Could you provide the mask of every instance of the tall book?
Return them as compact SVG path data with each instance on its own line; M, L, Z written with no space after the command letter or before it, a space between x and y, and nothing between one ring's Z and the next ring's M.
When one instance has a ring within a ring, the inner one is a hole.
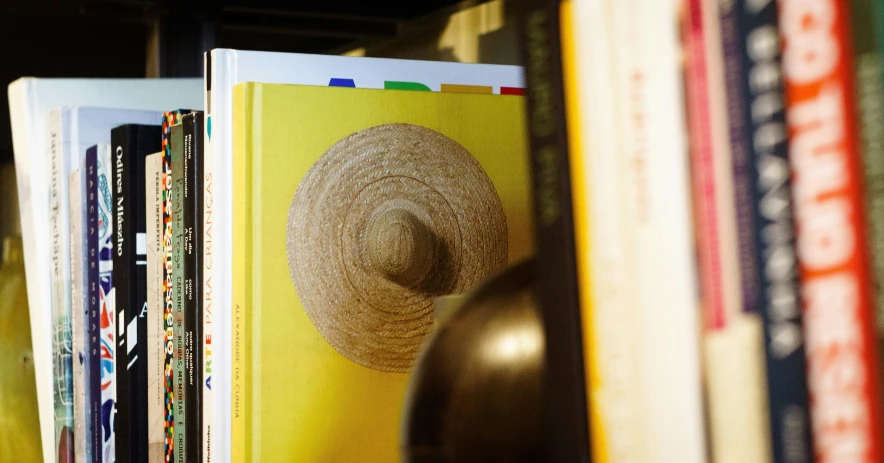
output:
M721 4L720 16L725 67L728 112L737 216L741 270L743 312L760 314L763 321L768 403L773 462L813 461L803 328L793 213L783 86L781 75L782 64L778 33L778 15L775 2L752 6L745 2ZM761 72L771 72L769 79L757 79Z
M91 461L91 452L87 452L88 433L91 437L86 411L88 382L86 381L89 366L85 347L86 337L84 310L85 306L83 297L86 293L84 285L85 274L82 270L83 258L83 231L82 202L84 198L80 176L81 170L86 171L84 166L70 173L69 178L70 250L72 336L74 420L74 462Z
M86 444L91 457L88 461L95 463L102 463L102 386L100 315L101 311L101 291L99 251L100 214L98 183L98 146L93 146L87 149L83 167L86 173L83 188L84 199L83 210L85 219L84 226L84 246L82 274L84 282L82 287L85 293L84 300L85 351L88 370L84 380L88 398L86 402L87 424L91 429L91 433L86 439Z
M97 237L99 292L99 315L100 319L99 334L100 341L101 429L101 463L112 463L116 461L116 384L116 336L117 320L115 308L116 298L113 276L113 256L114 212L111 151L109 144L96 145L96 190L98 207L89 213L95 214L98 230Z
M231 317L232 271L231 263L232 223L233 139L232 89L234 85L248 81L270 83L386 89L407 89L419 91L468 92L503 94L523 94L523 70L517 66L439 62L264 52L227 49L216 49L206 54L205 104L204 237L205 272L203 277L205 313L211 315L204 324L204 342L211 339L213 349L206 348L205 363L211 362L212 374L206 373L206 385L212 384L211 391L206 393L204 410L214 410L218 416L206 416L204 427L215 423L210 442L226 443L204 452L204 463L209 456L220 461L229 461L231 413L229 407L221 405L231 403L233 321Z
M116 363L117 402L116 459L118 463L147 461L148 455L148 361L146 300L147 300L145 190L144 177L145 157L161 149L161 126L127 124L111 130L111 143L114 161L113 186L115 231L114 236L114 283L117 316Z
M164 370L166 347L164 340L165 326L163 269L165 265L163 250L163 173L163 152L157 152L146 157L144 174L145 192L147 303L146 307L148 356L147 360L148 382L148 462L153 463L165 463L165 450L164 446L165 434L164 422L166 405L164 384L165 380Z
M201 463L205 440L202 416L203 412L203 359L204 339L202 335L204 318L202 277L203 271L203 149L203 112L197 111L182 116L183 142L183 160L184 164L182 201L183 219L182 241L184 260L184 312L186 387L186 431L189 441L187 447L187 463Z
M684 23L687 100L700 287L704 329L703 348L708 399L712 457L717 462L770 461L772 456L770 441L764 361L762 321L758 313L744 311L741 276L733 164L729 135L719 3L713 0L688 0L686 7L687 18Z
M829 0L811 0L803 2L778 1L787 103L787 115L800 271L802 284L808 370L808 382L816 462L879 461L884 457L884 443L882 439L881 388L878 367L874 313L874 293L863 201L864 185L858 120L854 98L853 60L848 3Z
M521 5L519 26L526 69L528 134L531 153L529 157L532 172L537 248L537 298L543 317L546 339L556 341L546 343L546 398L544 424L548 434L549 461L588 461L590 457L588 411L580 299L575 246L570 162L562 68L560 0L525 0Z
M187 395L185 375L186 371L185 361L186 357L184 295L185 262L183 241L184 229L184 203L183 198L184 176L184 135L183 126L179 123L171 127L170 132L172 184L172 245L173 253L172 257L173 335L173 346L172 385L174 393L173 409L174 419L174 463L187 463L187 446L186 407Z
M175 448L174 426L175 420L174 412L175 406L175 398L173 382L174 372L174 303L173 280L173 249L174 239L172 214L173 208L172 197L173 189L171 132L173 126L180 123L182 115L190 110L176 110L164 113L162 125L163 179L163 203L162 207L163 239L163 254L164 262L163 269L164 313L163 318L165 323L163 340L165 345L164 376L165 415L164 420L164 444L165 462L171 462L176 461L174 452Z
M49 202L50 184L50 161L46 125L49 112L54 108L62 106L96 106L110 108L128 108L160 111L172 107L200 107L202 103L202 79L47 79L26 77L17 80L8 87L9 105L21 221L29 304L42 445L45 461L52 461L57 450L54 439L52 330L50 301L51 295L50 271L51 265L51 235ZM103 138L81 146L82 151L97 143L108 143L107 136L108 129L104 129Z

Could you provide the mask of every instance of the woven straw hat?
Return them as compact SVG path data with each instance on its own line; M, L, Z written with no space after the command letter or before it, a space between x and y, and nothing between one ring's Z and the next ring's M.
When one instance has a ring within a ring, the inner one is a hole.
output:
M408 124L387 124L362 130L337 142L311 167L299 186L291 204L287 225L287 256L292 279L307 314L329 344L352 361L377 370L402 372L410 370L423 340L433 327L433 297L467 291L507 264L507 231L503 208L492 183L476 159L458 143L432 129Z

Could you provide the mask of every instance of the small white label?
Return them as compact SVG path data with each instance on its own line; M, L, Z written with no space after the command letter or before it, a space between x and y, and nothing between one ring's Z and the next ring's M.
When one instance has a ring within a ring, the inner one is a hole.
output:
M127 328L129 332L126 342L127 344L127 355L131 353L137 344L137 323L138 317L134 317L129 323Z
M147 250L146 237L146 233L136 233L136 255L146 255Z

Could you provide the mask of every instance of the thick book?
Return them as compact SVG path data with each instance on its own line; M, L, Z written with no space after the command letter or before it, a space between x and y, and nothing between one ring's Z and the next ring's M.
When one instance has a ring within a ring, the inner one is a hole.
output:
M557 340L546 344L546 397L544 422L549 444L549 461L590 461L590 440L588 418L592 413L586 390L587 370L582 331L584 319L581 314L580 295L577 268L570 166L561 47L561 2L557 0L526 0L520 5L519 24L528 87L536 90L526 92L528 130L537 248L537 272L536 297L542 311L546 338Z
M112 185L115 229L114 234L114 284L117 320L116 383L117 394L116 419L116 459L118 463L148 461L148 390L147 303L145 186L144 179L145 157L161 149L161 126L128 124L111 130L111 144L113 155Z
M204 320L202 275L203 271L203 151L203 112L197 111L182 116L183 144L183 159L184 163L182 193L183 229L182 240L184 264L184 312L186 387L186 433L189 440L187 447L187 463L201 463L205 437L202 418L203 372L203 324Z
M85 275L81 268L84 260L83 249L83 232L82 202L84 198L80 173L83 168L79 167L69 174L69 216L71 282L72 360L74 427L74 462L91 461L91 452L87 452L88 436L91 436L91 429L88 429L87 409L88 365L85 346L86 338L83 295L86 294L84 283Z
M163 198L163 154L159 151L144 158L145 165L144 176L145 193L147 301L146 310L147 325L148 417L148 462L153 463L165 463L165 430L164 423L166 402L164 385L165 381L164 371L166 346L164 339L165 330L163 269L165 264L163 253L163 220L162 216Z
M211 384L211 391L207 391L205 408L212 409L218 414L214 417L206 416L205 428L214 422L215 430L206 436L206 443L217 442L226 443L204 453L204 463L209 456L220 461L229 461L231 414L229 407L220 405L230 403L232 382L231 357L232 348L231 287L231 240L233 224L230 213L234 199L232 195L233 138L232 89L235 84L251 81L272 83L386 89L408 89L420 91L469 92L504 94L523 94L523 68L516 66L421 61L266 52L226 49L216 49L206 54L205 105L205 223L204 254L212 258L205 258L204 293L206 312L211 314L205 325L204 342L211 339L213 349L206 349L205 362L211 362L212 372L206 375L207 386Z
M99 205L100 195L98 188L98 145L87 148L83 167L86 173L83 188L84 235L83 276L84 303L85 353L88 366L84 381L88 400L86 401L87 425L90 429L90 434L86 439L87 451L91 457L87 460L93 463L102 463L102 385L100 316L101 310L101 296L99 239L100 233Z
M174 414L175 404L175 399L173 383L174 371L174 305L173 282L173 246L174 240L172 214L173 209L172 198L173 193L171 132L173 126L180 123L181 116L190 110L175 110L163 113L162 128L162 182L163 190L162 194L163 258L163 272L164 334L163 338L165 355L164 362L164 395L165 399L164 434L164 446L165 462L176 462L174 454L175 447L174 428L175 418Z
M735 199L734 174L729 134L719 2L712 0L690 0L686 6L687 16L683 27L686 61L686 95L691 157L692 180L702 314L704 330L703 339L704 369L708 399L711 452L714 460L722 462L770 461L772 456L767 405L762 321L758 313L744 311L740 270L737 204Z
M98 144L96 148L96 162L97 168L95 189L97 196L97 208L89 212L97 216L93 221L97 223L97 251L99 287L99 311L100 323L98 332L100 341L100 371L101 403L100 407L101 433L101 463L115 463L116 422L115 418L116 404L116 329L115 292L113 284L113 253L114 214L112 186L112 165L110 144Z
M200 107L202 103L202 79L46 79L25 77L17 80L9 85L8 91L17 183L26 271L39 410L39 420L45 461L51 461L56 451L53 429L52 331L50 303L51 285L50 281L51 253L50 239L51 235L49 202L50 182L50 162L46 124L49 111L60 106L96 106L110 108L128 108L161 111L173 107ZM107 134L108 129L103 130L103 137L82 146L82 150L97 143L108 143Z
M172 384L174 396L173 406L174 422L174 463L187 463L187 436L186 417L187 409L186 368L185 364L186 354L185 332L184 293L185 264L183 240L184 230L184 203L183 199L184 177L184 137L183 126L179 123L171 127L170 132L172 199L172 258L173 336L173 353Z
M864 211L864 180L854 78L849 3L826 0L812 0L804 3L783 2L779 4L789 143L802 290L809 393L816 462L879 461L884 457L884 442L882 438L881 381L878 369L874 291Z
M775 77L780 75L782 67L777 6L772 2L759 7L748 5L745 1L720 6L731 146L740 253L743 311L760 315L763 319L769 429L771 433L773 462L808 462L813 460L803 325L800 306L801 296L797 266L798 250L796 246L785 110L785 91L781 78L757 79L758 74L772 69Z
M508 264L526 258L534 251L521 97L248 83L235 86L235 207L235 333L232 461L264 461L269 458L290 461L332 462L397 460L402 399L417 353L433 325L432 296L464 293Z

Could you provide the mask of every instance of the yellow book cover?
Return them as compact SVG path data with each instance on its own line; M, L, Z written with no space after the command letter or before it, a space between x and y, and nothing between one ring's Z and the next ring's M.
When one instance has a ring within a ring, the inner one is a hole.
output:
M399 460L399 430L405 390L416 355L432 326L432 298L466 292L510 263L529 257L534 250L523 102L519 96L244 83L234 87L234 279L232 445L233 461L362 462L394 462Z

